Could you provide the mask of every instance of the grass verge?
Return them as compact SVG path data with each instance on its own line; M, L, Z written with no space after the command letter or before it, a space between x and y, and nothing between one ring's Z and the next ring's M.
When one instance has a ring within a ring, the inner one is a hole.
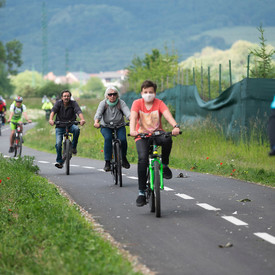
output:
M206 121L183 127L181 136L173 138L173 146L170 159L170 166L179 169L229 177L270 186L275 187L275 157L268 157L269 146L268 141L265 139L252 133L250 139L245 141L241 140L237 142L224 137L223 133L207 119ZM78 156L96 159L104 159L104 154L103 149L104 141L100 131L94 128L92 120L89 120L81 129L81 133L78 146ZM44 120L39 120L36 128L26 132L25 145L37 149L55 153L55 130ZM128 160L132 163L137 163L137 154L135 144L133 138L128 138ZM84 117L93 117L92 113L86 113ZM164 129L171 130L171 128L164 124Z
M82 215L79 208L71 203L66 197L62 196L55 185L49 184L47 180L37 175L38 167L33 165L33 159L27 156L22 159L4 159L0 154L0 240L0 274L123 274L143 274L134 271L130 262L123 257L118 248L114 247L101 236Z

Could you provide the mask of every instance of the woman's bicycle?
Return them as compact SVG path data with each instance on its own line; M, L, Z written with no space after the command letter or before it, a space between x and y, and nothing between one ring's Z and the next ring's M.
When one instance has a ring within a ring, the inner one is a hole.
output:
M26 122L22 123L12 122L12 121L9 123L13 123L15 126L16 127L15 132L13 136L13 149L14 157L19 156L21 156L22 152L23 136L23 125L24 125L28 124Z
M121 127L125 126L129 126L129 122L125 123L126 122L116 125L115 125L111 123L105 126L100 126L101 128L104 127L110 128L114 130L112 134L112 151L111 168L111 173L113 177L113 180L116 186L119 182L119 186L122 187L122 159L121 142L118 138L117 134L117 130Z
M63 135L63 147L62 156L63 162L65 162L66 171L66 175L69 175L70 173L70 161L72 157L72 144L73 134L69 132L69 129L72 124L77 125L81 123L78 121L73 121L65 122L55 121L56 126L57 125L61 124L66 126L65 132Z
M166 137L172 136L172 132L155 131L154 133L141 133L137 135L144 139L150 139L152 142L149 149L149 165L147 169L147 180L145 194L146 200L146 204L149 203L150 209L151 212L155 212L156 217L161 217L161 197L160 190L164 190L163 175L163 169L162 158L158 151L159 146L156 142L156 138L162 135Z

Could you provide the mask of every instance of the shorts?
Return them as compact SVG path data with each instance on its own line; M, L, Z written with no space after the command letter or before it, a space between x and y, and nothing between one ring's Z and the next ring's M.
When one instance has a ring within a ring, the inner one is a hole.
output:
M16 129L16 125L14 123L17 123L21 122L23 120L20 118L18 119L12 119L10 123L10 126L11 130L15 130ZM11 122L15 122L13 123Z

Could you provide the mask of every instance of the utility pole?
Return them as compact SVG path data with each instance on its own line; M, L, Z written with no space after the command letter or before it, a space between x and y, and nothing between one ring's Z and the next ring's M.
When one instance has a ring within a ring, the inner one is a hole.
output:
M43 2L42 7L42 28L42 74L43 76L47 74L48 72L48 46L47 29L47 18L45 2Z

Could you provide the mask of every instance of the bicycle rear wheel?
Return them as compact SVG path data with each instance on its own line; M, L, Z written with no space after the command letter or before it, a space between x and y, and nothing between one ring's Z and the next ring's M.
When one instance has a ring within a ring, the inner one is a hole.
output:
M158 161L155 161L154 164L154 187L155 203L156 213L156 217L160 217L161 215L161 208L160 191L160 169Z
M113 150L112 153L111 168L111 173L113 177L113 181L116 186L118 182L118 176L116 162L116 156L115 147L113 144L112 147L113 145L112 150Z
M119 183L119 186L122 187L122 159L121 154L120 145L117 141L117 143L115 143L115 152L116 152L115 156L115 160L117 168L117 179Z
M68 139L66 139L64 143L65 160L66 171L66 175L69 175L70 173L70 148L71 150L70 146L71 148L70 140Z

